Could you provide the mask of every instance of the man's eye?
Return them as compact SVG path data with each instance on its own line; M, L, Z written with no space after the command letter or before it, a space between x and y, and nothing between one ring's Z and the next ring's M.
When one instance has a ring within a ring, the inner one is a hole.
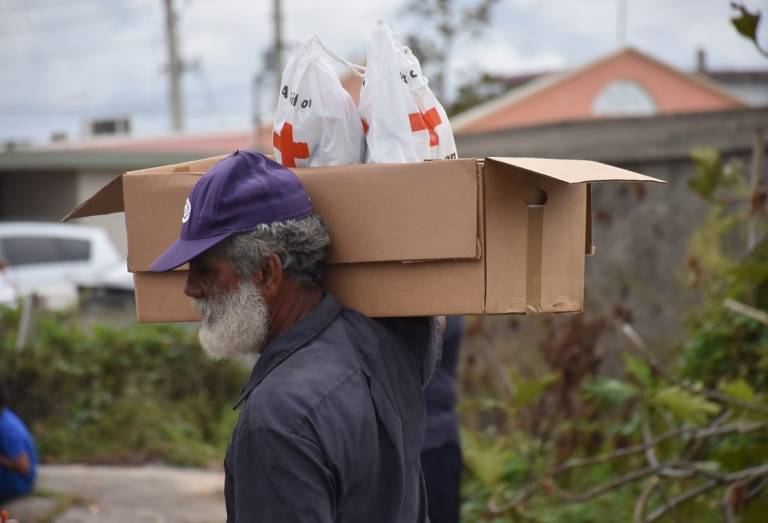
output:
M190 270L194 271L200 274L209 274L211 271L211 267L204 263L198 261L190 262Z

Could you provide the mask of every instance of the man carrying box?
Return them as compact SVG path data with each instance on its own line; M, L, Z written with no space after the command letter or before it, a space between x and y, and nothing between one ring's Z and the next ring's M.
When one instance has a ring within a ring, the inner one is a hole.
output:
M368 521L400 523L426 521L426 499L418 460L426 427L422 388L431 375L438 358L440 338L438 323L430 318L374 320L343 306L320 288L330 241L329 231L321 218L313 213L310 201L300 181L291 171L257 153L238 151L216 164L194 185L183 211L181 237L153 262L151 271L165 271L190 263L185 291L203 316L199 337L205 350L218 358L247 353L261 353L237 405L243 407L225 458L225 492L228 522L337 522Z

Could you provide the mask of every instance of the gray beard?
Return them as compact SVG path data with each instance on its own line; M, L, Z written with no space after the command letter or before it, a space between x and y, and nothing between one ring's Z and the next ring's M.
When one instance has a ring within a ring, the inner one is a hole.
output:
M259 353L263 347L268 329L268 310L260 290L250 281L241 282L236 290L220 293L205 299L196 299L194 303L197 310L202 314L203 318L198 334L201 345L208 355L218 359L228 358L240 355Z

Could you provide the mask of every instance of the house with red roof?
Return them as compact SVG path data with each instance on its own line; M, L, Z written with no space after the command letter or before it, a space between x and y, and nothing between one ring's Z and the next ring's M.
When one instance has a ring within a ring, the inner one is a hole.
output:
M476 133L516 127L568 121L634 116L651 116L667 114L718 111L746 107L747 104L705 76L685 73L633 48L624 48L575 70L541 76L512 89L505 94L454 116L451 121L455 133Z

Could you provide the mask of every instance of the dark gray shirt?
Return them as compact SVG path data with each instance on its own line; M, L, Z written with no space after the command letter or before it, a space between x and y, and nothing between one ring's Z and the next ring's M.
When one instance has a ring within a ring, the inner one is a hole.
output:
M436 322L430 318L373 320L341 305L328 294L319 306L269 344L260 357L241 396L242 410L225 459L225 492L228 523L331 522L421 523L426 521L426 498L419 462L425 427L425 412L422 389L431 375L439 357L440 338Z

